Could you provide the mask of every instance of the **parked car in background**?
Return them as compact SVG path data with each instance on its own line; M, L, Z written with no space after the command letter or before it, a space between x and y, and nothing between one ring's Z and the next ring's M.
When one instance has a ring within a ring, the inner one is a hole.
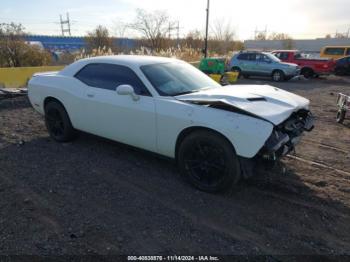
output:
M335 68L334 70L335 74L340 75L350 75L350 56L349 56L336 60Z
M334 59L338 59L342 58L346 56L350 56L350 46L327 46L321 49L320 57L325 58Z
M52 138L59 142L66 142L75 138L76 130L80 130L166 156L175 159L183 176L193 185L203 191L214 192L225 189L236 183L242 178L247 178L254 174L253 167L257 161L266 160L274 161L284 156L294 149L304 133L313 130L313 118L309 110L309 100L269 85L239 85L223 87L196 68L182 61L167 58L138 56L112 56L91 58L77 61L61 71L37 74L29 81L28 88L30 102L37 111L44 115L47 128Z
M301 74L306 78L310 78L314 76L324 75L328 75L332 73L334 69L335 64L334 60L324 59L317 59L309 58L301 52L297 50L276 50L271 53L284 62L294 63L299 66L301 70Z
M297 64L283 62L275 56L270 53L265 52L249 51L243 51L233 56L229 64L229 69L232 71L237 71L241 75L246 78L253 76L264 76L271 77L273 81L280 82L278 81L288 80L294 77L299 75L300 69Z

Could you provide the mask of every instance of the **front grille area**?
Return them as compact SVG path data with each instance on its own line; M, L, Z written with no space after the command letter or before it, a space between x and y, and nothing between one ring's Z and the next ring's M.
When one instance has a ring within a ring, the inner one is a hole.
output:
M305 131L311 131L314 127L314 118L308 110L301 110L295 113L294 113L285 121L281 124L275 128L270 137L265 144L259 155L268 160L275 160L285 155L294 150L295 145L299 142L300 138Z

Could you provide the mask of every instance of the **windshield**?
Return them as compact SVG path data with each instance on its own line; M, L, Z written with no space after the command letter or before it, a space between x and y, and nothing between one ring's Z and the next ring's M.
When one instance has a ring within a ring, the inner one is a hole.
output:
M272 61L277 62L281 62L281 60L274 55L270 53L265 53L265 55L267 55Z
M222 86L219 84L193 66L189 64L182 62L169 62L171 63L155 64L143 66L142 65L141 69L147 78L160 95L165 96L174 96L192 93L197 92L201 90L213 88L218 88Z

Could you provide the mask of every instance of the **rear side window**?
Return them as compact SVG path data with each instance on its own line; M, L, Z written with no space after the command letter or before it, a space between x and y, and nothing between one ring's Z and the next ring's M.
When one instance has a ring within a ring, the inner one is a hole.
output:
M287 52L277 52L279 53L274 53L272 54L281 60L288 60L289 56L289 53Z
M248 54L247 53L243 53L241 54L236 58L239 60L248 60Z
M349 56L350 54L350 48L348 48L346 52L346 55Z
M259 59L261 55L259 54L254 53L250 53L249 55L248 53L248 60L251 61L256 61L257 60L257 56L259 56Z
M142 82L134 72L129 68L124 66L109 64L90 64L86 66L75 75L75 77L87 85L93 87L115 91L118 86L124 84L131 85L134 89L136 94L146 96L150 96L149 92Z
M271 60L267 55L263 55L263 53L260 58L260 61L263 62L271 62Z
M346 48L326 48L324 52L327 55L344 55L345 49Z
M280 59L281 59L281 53L273 53L273 55Z

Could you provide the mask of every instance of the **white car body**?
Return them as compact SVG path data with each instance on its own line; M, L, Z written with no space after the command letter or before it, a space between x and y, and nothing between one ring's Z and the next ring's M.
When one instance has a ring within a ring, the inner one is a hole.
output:
M139 67L146 65L175 62L179 63L185 63L178 60L165 58L136 56L113 56L93 58L78 61L59 72L43 73L35 75L29 82L29 98L34 108L43 115L45 100L49 98L55 98L63 104L75 129L83 131L150 151L172 158L176 158L176 148L177 142L182 133L192 128L206 128L221 134L229 140L239 157L250 159L254 158L264 146L273 133L275 128L300 110L309 111L309 101L304 98L271 86L235 85L206 90L191 94L175 96L160 96ZM130 96L120 95L115 91L102 89L89 86L74 77L85 66L93 63L115 64L125 66L133 70L149 91L152 96L140 96L137 101ZM207 106L216 103L232 108L234 110L224 110ZM311 123L307 129L311 129Z

